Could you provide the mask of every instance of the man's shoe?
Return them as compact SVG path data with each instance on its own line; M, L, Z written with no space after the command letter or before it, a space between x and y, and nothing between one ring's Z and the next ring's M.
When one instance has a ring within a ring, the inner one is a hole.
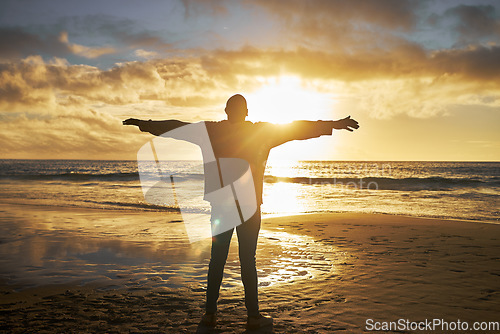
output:
M205 313L202 317L200 323L202 325L206 327L210 327L211 328L215 327L217 322L217 318L216 313Z
M273 319L270 317L266 317L260 314L259 315L254 317L250 315L247 319L247 329L252 330L258 329L271 326L273 325Z

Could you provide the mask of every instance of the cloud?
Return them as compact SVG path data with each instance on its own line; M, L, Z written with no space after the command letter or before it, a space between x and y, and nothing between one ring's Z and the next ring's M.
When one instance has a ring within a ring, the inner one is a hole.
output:
M323 82L337 82L337 93L359 101L359 106L374 118L390 118L400 113L421 118L447 114L451 105L471 105L500 106L500 63L496 60L500 55L500 48L495 46L487 47L475 47L428 52L416 45L409 44L392 50L361 53L351 55L313 51L303 48L294 51L276 50L261 50L249 47L236 51L219 50L203 57L201 63L205 71L211 76L225 82L229 86L244 82L250 86L256 84L250 79L260 76L278 76L282 74L291 74L309 80L323 80Z
M413 31L418 19L416 12L420 4L414 1L396 0L369 1L317 0L306 1L296 0L282 1L276 0L245 0L241 9L249 13L259 13L259 20L269 20L273 22L273 30L278 30L279 34L272 30L268 33L279 37L273 43L285 49L295 48L300 46L315 50L342 50L348 52L359 50L368 50L374 48L382 48L405 42L401 34ZM216 15L223 15L228 12L230 2L209 2L201 0L183 1L188 9L197 9L196 13L207 12ZM258 41L252 46L259 47Z
M67 46L68 50L70 50L73 54L92 59L97 58L103 55L109 54L116 53L115 48L109 47L96 47L94 48L68 42L68 32L62 31L59 37L60 42Z
M392 82L397 86L405 87L406 91L422 91L445 87L448 95L455 91L460 94L464 93L461 87L468 87L475 96L484 96L477 101L496 101L495 97L500 89L500 64L497 60L500 55L500 47L475 47L427 52L415 44L408 44L392 50L352 54L320 52L301 48L293 51L281 50L265 50L249 47L234 51L220 50L205 52L201 57L182 57L121 63L107 70L87 65L70 65L59 58L45 63L41 57L30 57L18 62L0 64L0 110L21 111L31 108L42 110L61 103L71 103L78 100L88 104L126 105L151 100L164 101L165 105L191 107L214 106L224 102L225 97L236 91L252 91L260 86L259 77L270 77L285 74L296 75L306 80L336 81L347 84L378 82ZM396 86L390 91L400 91Z
M157 51L164 51L172 49L172 44L164 40L165 34L160 32L146 29L136 21L126 18L101 14L99 15L92 15L67 17L59 21L58 27L62 26L73 35L86 36L94 36L94 40L109 41L118 51L123 50L145 49Z
M300 0L290 0L285 2L277 0L250 0L247 2L255 4L265 9L289 23L301 26L306 26L312 22L309 21L320 19L321 23L328 23L327 26L338 25L353 22L365 22L365 24L371 24L390 29L403 29L407 30L412 28L415 22L414 10L416 5L413 1L397 0L368 1L360 0L351 1L333 0L314 0L305 2Z
M230 83L237 81L238 76L278 75L285 72L299 75L304 78L315 78L347 81L374 80L378 79L431 77L436 78L444 76L452 77L456 81L487 81L497 88L500 84L497 79L500 74L500 64L497 60L500 56L500 46L485 47L479 46L471 46L461 49L448 49L428 52L416 44L409 43L389 50L375 50L350 54L321 51L314 51L304 48L299 48L293 51L279 50L265 50L249 47L234 51L222 50L217 50L201 57L201 64L206 72L211 76L218 78L224 78Z
M207 117L210 113L207 107L220 104L227 95L217 92L217 86L196 61L177 59L122 63L108 70L86 65L72 65L60 58L47 62L39 56L33 56L19 61L0 64L0 154L5 157L70 158L74 157L89 158L122 158L128 154L128 158L134 158L135 151L145 142L147 135L138 135L137 129L123 127L120 121L129 116L139 117L142 112L149 118L153 115L166 115L192 121ZM150 105L151 109L147 110L148 101L158 101Z
M32 28L16 27L0 27L0 61L6 62L34 55L40 55L46 58L55 57L67 57L73 55L87 59L97 59L112 55L122 55L125 59L127 54L138 49L147 50L151 53L148 57L155 52L159 54L172 50L172 44L166 42L160 37L148 31L135 31L139 28L127 20L112 20L115 24L105 23L102 17L88 17L84 18L76 18L69 21L65 20L59 25L45 27L34 33ZM60 31L60 25L74 30L73 35L81 35L82 30L91 35L101 36L96 40L111 41L112 46L108 43L97 46L89 46L72 42L67 30ZM141 56L145 55L144 51Z
M134 51L134 54L138 57L146 59L158 58L159 57L159 53L154 51L149 51L141 49L138 49Z
M64 56L69 54L73 54L90 59L96 58L117 52L113 47L90 47L68 42L68 33L64 31L57 35L50 34L44 37L39 35L27 32L20 28L0 28L0 59L9 60L17 59L28 56L42 54L50 54L54 56Z
M193 15L208 15L206 14L221 16L228 14L228 10L226 6L228 2L225 0L202 0L204 1L196 0L181 0L184 6L185 12L185 17L189 17Z
M114 31L113 30L112 35L116 40L130 48L135 48L139 47L146 48L150 48L163 51L169 50L172 48L172 44L164 41L162 37L156 36L152 33L147 31L138 32L134 33L127 31L123 29L119 30L118 29Z
M121 126L121 119L103 110L99 110L99 106L108 102L115 103L119 100L125 114L130 111L127 105L128 101L140 100L137 91L137 86L143 86L155 79L152 67L145 64L130 64L121 66L109 71L102 71L94 67L79 65L69 65L65 60L57 59L46 63L40 56L33 56L18 62L0 65L0 154L5 157L14 158L104 158L115 159L127 157L134 158L130 147L140 147L144 142L144 137ZM136 95L131 97L135 90Z
M127 104L139 101L144 97L155 99L162 98L165 87L165 82L159 75L155 66L150 63L136 62L124 63L105 71L89 65L70 65L66 62L57 59L47 63L39 56L32 56L20 61L3 64L0 64L0 109L15 111L20 108L44 108L68 97L79 98L83 99L89 103Z
M406 42L387 49L360 50L351 54L339 51L322 51L299 47L294 50L280 49L262 49L248 46L238 50L198 50L200 55L118 63L108 70L88 65L73 65L59 57L45 62L41 56L31 56L24 59L0 64L0 153L12 157L13 152L26 155L37 153L39 157L71 157L72 152L85 152L86 157L105 154L109 157L132 152L142 144L145 138L132 129L124 129L120 121L127 116L147 117L167 115L189 121L220 117L223 104L227 97L237 92L250 92L260 87L259 77L277 77L283 74L297 76L313 83L319 89L333 85L336 96L356 101L359 108L375 118L390 118L400 114L421 118L447 114L451 105L466 105L500 106L500 80L499 46L468 46L463 48L428 51L414 43ZM149 56L149 51L139 49L137 55ZM71 44L62 38L63 44Z
M458 45L477 44L478 42L492 40L498 42L500 33L500 19L496 17L495 8L491 5L484 6L480 5L460 5L449 9L437 20L452 20L452 29L458 33Z
M44 37L22 30L24 29L13 27L0 27L0 60L10 60L34 54L37 54L50 51L54 54L60 54L67 51L67 47L59 41L57 36L53 35L49 35Z
M443 50L432 52L429 60L431 69L437 74L456 76L464 80L485 81L489 84L495 86L499 85L500 69L500 46L493 45L489 47L483 46L476 46L472 45L462 49L457 49Z
M59 110L49 118L35 118L28 115L21 115L8 121L1 121L0 126L0 153L3 157L12 158L84 158L91 159L100 158L117 159L126 157L133 158L134 151L129 150L133 147L139 147L144 143L145 138L124 128L119 120L105 113L101 113L88 109L73 109L67 108L63 110Z

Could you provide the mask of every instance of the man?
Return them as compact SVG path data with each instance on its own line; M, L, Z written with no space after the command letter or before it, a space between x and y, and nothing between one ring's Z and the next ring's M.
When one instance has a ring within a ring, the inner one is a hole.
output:
M220 159L231 158L242 159L248 163L252 174L257 209L251 218L235 224L239 245L239 254L242 280L245 292L245 303L248 315L247 322L247 329L255 329L272 326L272 318L261 315L259 311L257 289L258 285L255 258L258 235L260 229L263 180L266 162L271 149L286 142L294 140L301 140L318 137L322 135L331 135L333 129L344 129L350 131L359 127L357 122L349 117L335 121L297 121L284 125L280 125L262 122L255 123L244 121L248 114L246 99L241 95L237 94L228 99L225 110L228 119L217 122L204 122L210 143L210 147L217 162L219 174L222 172L219 163ZM211 258L209 266L206 300L206 312L201 321L204 326L215 327L216 321L217 301L230 243L234 228L230 228L222 233L214 234L212 239ZM146 121L135 119L127 119L122 124L138 126L141 131L148 132L160 136L168 132L190 124L176 120L158 121ZM224 210L212 202L212 228L224 215ZM207 193L207 179L214 176L210 176L205 167L205 193ZM205 159L206 145L200 145Z

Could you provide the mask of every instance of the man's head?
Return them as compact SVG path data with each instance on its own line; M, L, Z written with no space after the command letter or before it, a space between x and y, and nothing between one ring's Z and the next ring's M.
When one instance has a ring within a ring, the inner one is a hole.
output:
M240 94L236 94L229 98L226 104L225 112L226 112L229 121L234 122L243 122L248 114L246 99Z

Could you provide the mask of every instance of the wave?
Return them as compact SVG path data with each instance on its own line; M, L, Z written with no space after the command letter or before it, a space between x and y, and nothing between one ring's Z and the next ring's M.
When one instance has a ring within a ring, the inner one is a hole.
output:
M450 190L462 188L500 187L500 178L496 176L482 179L471 178L417 177L401 178L379 177L341 177L337 178L323 177L279 177L270 175L266 175L264 181L268 183L276 183L281 182L316 185L327 184L339 187L344 187L357 189L414 191L425 190ZM27 173L11 174L0 174L0 179L15 180L79 182L87 182L89 186L94 184L90 182L116 182L139 181L139 172L133 172L89 173L87 172L62 172L64 173L31 174ZM185 173L175 174L177 181L203 181L203 174Z
M106 173L91 173L69 172L63 172L65 173L43 174L30 174L26 173L12 174L0 174L0 179L21 180L62 181L88 182L89 181L139 181L139 172L128 172ZM203 174L174 174L177 180L203 180Z
M338 178L279 177L271 176L265 176L265 182L272 183L282 182L291 183L309 184L314 185L328 184L340 187L345 187L358 189L381 190L391 190L412 191L429 190L433 191L444 190L451 190L460 188L500 187L500 182L497 180L492 180L486 181L474 179L452 178L435 177L419 178L414 177L408 178L369 177L363 178L348 177Z
M89 203L94 204L90 207L94 207L93 205L95 205L101 208L105 207L109 209L136 209L148 211L159 211L176 212L180 212L179 207L166 206L146 203L142 202L124 202L102 201L98 201L86 200L82 203Z
M139 179L139 172L119 173L89 173L67 172L63 173L51 174L6 174L0 175L0 179L25 180L48 180L46 181L55 180L80 181L133 181Z

